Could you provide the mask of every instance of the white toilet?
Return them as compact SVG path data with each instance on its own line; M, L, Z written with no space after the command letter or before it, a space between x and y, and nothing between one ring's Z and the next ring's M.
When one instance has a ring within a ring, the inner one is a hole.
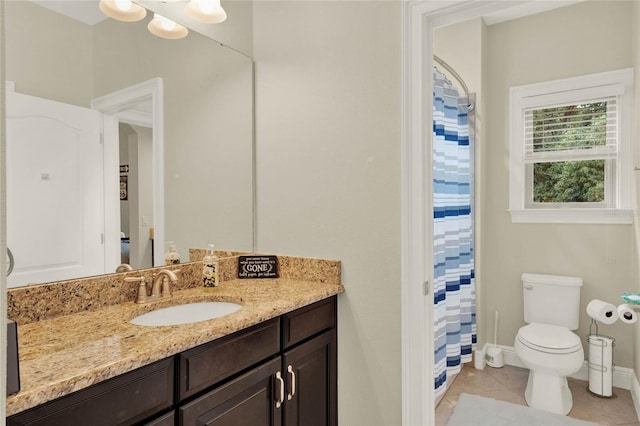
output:
M573 403L566 377L579 371L584 362L584 352L580 338L570 330L577 330L579 321L580 291L582 280L576 277L558 276L524 273L522 277L524 304L524 320L529 324L520 328L515 339L515 350L521 361L530 371L525 396L527 403L531 407L565 415L571 410Z

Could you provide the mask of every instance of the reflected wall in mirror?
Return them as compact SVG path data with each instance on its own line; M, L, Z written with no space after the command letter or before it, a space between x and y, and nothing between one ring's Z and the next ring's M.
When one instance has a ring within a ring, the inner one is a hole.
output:
M160 167L164 175L164 239L174 241L185 261L188 257L188 249L214 243L217 248L250 252L253 248L253 64L251 59L193 31L183 40L164 40L151 35L145 27L152 14L139 23L125 23L107 19L95 25L85 24L26 1L5 3L6 50L5 55L6 79L14 83L16 92L89 109L92 99L156 78L161 78L163 85L164 147L164 164L147 164L147 169ZM148 235L157 218L147 211L128 216L128 228L120 229L130 236L137 234ZM149 188L133 187L132 157L123 157L123 162L129 162L127 203L132 204L132 196L149 197ZM144 140L152 130L124 124L119 127L128 139ZM154 242L154 264L161 264L164 258L165 240ZM29 198L24 183L19 180L6 189L8 193L20 194L20 198ZM14 249L15 261L14 275L30 258L28 253L17 253ZM41 209L52 217L64 201L55 199ZM28 246L35 247L50 233L42 230L28 239ZM103 270L94 270L82 276L114 272L116 264L106 261ZM69 158L55 156L55 150L48 160L51 164L66 167ZM8 279L10 287L56 279L12 280ZM147 266L149 261L148 241L138 257L147 259L138 266ZM108 185L120 186L118 171L106 175L114 176ZM8 246L12 249L12 223L8 221ZM149 180L149 176L141 177L143 166L136 170L140 180ZM120 243L115 254L104 257L120 259ZM125 202L118 200L102 199L103 204ZM33 172L42 179L42 169L34 168ZM83 247L74 248L84 255ZM61 243L66 238L57 236ZM119 223L126 225L126 218Z

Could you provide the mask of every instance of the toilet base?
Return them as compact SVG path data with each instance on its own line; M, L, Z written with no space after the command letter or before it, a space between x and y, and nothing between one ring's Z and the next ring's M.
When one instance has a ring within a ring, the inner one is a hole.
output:
M527 385L525 392L525 399L528 405L533 408L549 411L557 414L566 415L570 412L573 404L571 391L569 389L566 377L556 376L530 370Z

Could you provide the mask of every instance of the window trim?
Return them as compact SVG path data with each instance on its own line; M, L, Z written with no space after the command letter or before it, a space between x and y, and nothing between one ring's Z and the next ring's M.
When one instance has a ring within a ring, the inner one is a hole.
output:
M592 223L629 224L633 223L633 212L630 206L630 198L632 171L631 135L633 99L633 69L625 69L534 84L512 87L510 91L510 100L509 183L509 212L513 223ZM561 204L549 208L535 207L528 207L526 201L527 169L524 157L524 109L534 107L541 107L570 102L576 102L613 95L618 96L618 146L614 169L615 190L607 189L613 197L614 205L604 207L580 206Z

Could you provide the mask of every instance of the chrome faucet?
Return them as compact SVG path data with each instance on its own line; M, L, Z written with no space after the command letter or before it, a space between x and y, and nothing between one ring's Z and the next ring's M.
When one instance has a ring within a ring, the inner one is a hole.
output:
M147 289L146 281L144 277L124 277L125 282L139 282L138 292L137 296L136 303L144 303L150 301L156 300L163 297L167 297L171 296L170 282L176 284L178 279L176 274L180 270L175 270L161 269L154 277L152 284L151 294L148 294Z

